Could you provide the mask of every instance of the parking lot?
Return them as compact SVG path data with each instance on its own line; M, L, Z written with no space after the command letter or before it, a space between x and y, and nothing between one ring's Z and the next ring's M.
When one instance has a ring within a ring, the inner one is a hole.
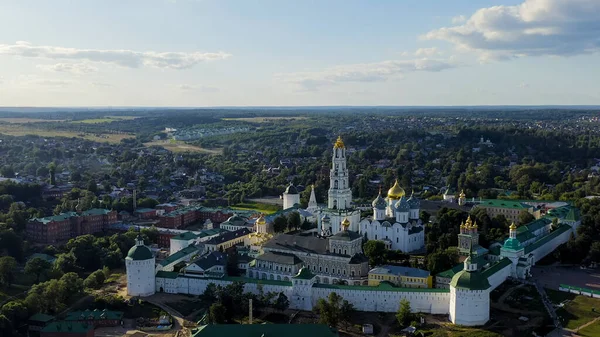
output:
M560 284L566 284L572 286L583 287L596 290L600 290L600 270L596 269L587 269L583 270L578 267L566 267L544 266L535 266L531 269L532 277L546 288L558 290Z

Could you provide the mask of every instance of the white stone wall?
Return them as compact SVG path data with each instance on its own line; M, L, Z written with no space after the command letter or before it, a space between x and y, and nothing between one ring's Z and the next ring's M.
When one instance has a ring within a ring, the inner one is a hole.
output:
M170 246L169 255L171 255L182 250L183 249L187 247L195 241L196 240L184 240L170 239Z
M569 240L570 235L573 231L573 229L564 232L556 237L552 240L534 250L530 253L534 255L534 263L536 263L548 254L553 252L557 247Z
M406 299L410 301L412 312L421 312L435 314L448 314L450 294L446 292L410 292L388 291L364 290L344 289L318 288L314 287L312 293L312 301L314 306L319 298L326 298L331 292L335 292L354 305L357 311L363 311L392 312L397 312L401 300Z
M475 326L484 325L489 320L490 306L490 299L489 294L490 290L481 290L477 291L458 289L451 287L450 288L449 319L455 324L469 326Z
M155 257L151 259L145 260L134 260L130 258L126 258L127 289L128 295L133 296L149 296L155 293Z
M497 287L501 284L510 276L511 276L512 264L509 264L489 277L488 278L488 282L489 282L491 286L490 291L494 290Z
M387 291L321 288L312 287L312 283L306 280L297 280L304 283L290 286L263 284L263 291L268 292L283 292L290 301L290 309L311 310L319 298L326 298L331 292L335 292L353 304L358 311L396 312L402 299L410 300L413 312L420 312L436 314L448 314L450 296L449 292L409 292ZM156 288L159 292L162 286L164 293L177 293L199 295L203 293L209 283L225 286L232 282L212 279L203 279L184 277L179 277L176 279L156 278ZM245 283L245 291L254 293L258 292L257 283Z
M290 194L284 193L283 196L283 208L284 210L292 207L296 204L299 204L300 202L300 195L298 194Z

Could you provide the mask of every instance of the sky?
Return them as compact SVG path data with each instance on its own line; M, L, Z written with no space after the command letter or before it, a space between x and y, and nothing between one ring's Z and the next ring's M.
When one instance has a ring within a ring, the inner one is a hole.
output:
M600 0L301 0L0 0L0 106L302 106L359 105L600 105Z

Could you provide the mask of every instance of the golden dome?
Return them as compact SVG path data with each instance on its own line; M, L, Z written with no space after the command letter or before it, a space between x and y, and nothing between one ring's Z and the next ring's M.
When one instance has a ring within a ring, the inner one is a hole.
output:
M473 229L477 229L478 227L479 226L475 223L477 222L475 221L472 227Z
M466 227L464 222L461 222L460 227L461 228L466 228Z
M338 136L338 137L334 145L334 148L338 149L339 148L345 148L345 145L343 141L342 140L341 136Z
M394 200L397 200L404 196L405 196L405 191L399 185L397 180L396 180L394 185L388 190L387 197Z
M346 228L350 226L350 221L346 218L341 222L343 223L341 223L343 227L347 227Z
M469 215L465 223L466 226L469 227L472 225L472 221L470 215Z
M459 196L462 198L466 197L465 192L464 194L464 190L462 190Z
M514 222L510 225L509 229L512 230L516 230L517 228L517 227L514 223Z
M262 225L266 224L266 219L265 219L263 214L262 213L259 217L258 219L257 217L256 224L258 225Z

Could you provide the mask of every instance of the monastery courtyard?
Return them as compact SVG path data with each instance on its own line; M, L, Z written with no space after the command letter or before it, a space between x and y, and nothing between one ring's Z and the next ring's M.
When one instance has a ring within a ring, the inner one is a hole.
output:
M594 290L600 290L600 269L581 269L576 266L572 267L552 266L534 266L531 270L532 278L538 281L543 287L551 289L558 290L560 284L565 284L571 286L586 288Z

